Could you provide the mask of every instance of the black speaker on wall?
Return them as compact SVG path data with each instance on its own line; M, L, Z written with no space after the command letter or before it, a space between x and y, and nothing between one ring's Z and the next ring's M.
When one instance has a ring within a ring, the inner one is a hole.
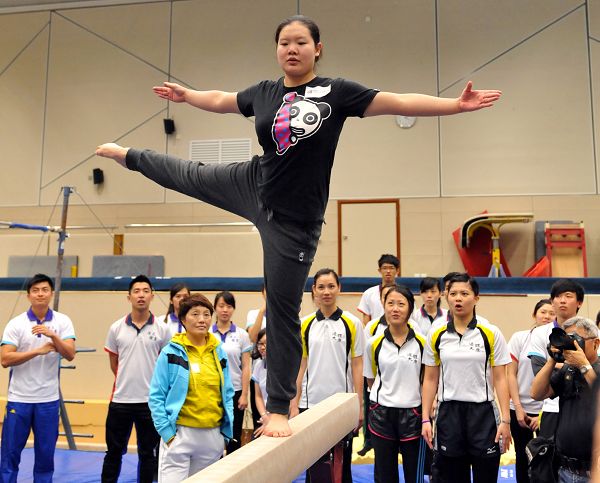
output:
M98 168L94 168L93 171L93 182L96 186L97 185L103 184L104 180L104 174L102 169Z
M173 119L170 119L167 118L163 119L165 133L169 135L175 132L175 124Z

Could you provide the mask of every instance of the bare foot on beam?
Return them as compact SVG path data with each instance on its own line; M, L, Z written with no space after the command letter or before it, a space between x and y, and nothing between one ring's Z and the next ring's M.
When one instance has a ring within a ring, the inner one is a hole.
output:
M284 437L291 436L292 432L288 422L288 416L286 415L271 413L269 420L264 429L263 434L267 436L274 437Z

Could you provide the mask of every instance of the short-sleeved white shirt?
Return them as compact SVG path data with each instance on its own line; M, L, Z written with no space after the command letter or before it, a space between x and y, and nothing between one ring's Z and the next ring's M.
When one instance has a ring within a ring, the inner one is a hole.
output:
M549 337L553 328L561 326L556 321L535 328L531 333L528 346L525 350L528 357L539 357L545 360L548 358L547 346L549 342ZM552 398L548 398L543 401L542 412L559 413L559 397Z
M384 315L368 322L364 329L365 340L367 340L374 336L381 335L385 330L388 326L387 322Z
M529 346L532 330L527 330L514 333L508 342L508 346L512 360L518 364L517 373L517 380L520 402L525 412L530 414L539 412L542 408L542 401L537 401L530 397L530 392L534 377L531 362L527 354L526 348ZM511 398L510 405L511 410L515 408Z
M482 322L477 318L473 318L462 337L454 330L454 322L451 318L446 322L436 323L428 333L424 357L424 363L429 366L440 366L440 373L438 391L438 401L445 401L484 402L494 400L494 389L492 381L492 367L510 364L510 358L507 345L503 335L497 327L489 323Z
M303 391L300 403L300 408L309 408L334 394L341 392L353 392L353 385L351 367L352 358L363 356L364 344L364 336L362 323L353 315L338 308L329 318L325 318L321 311L303 319L301 332L302 336L303 357L307 357L307 369L305 375L306 387ZM348 332L350 337L348 342ZM348 345L350 349L348 354Z
M441 308L438 307L437 313L435 317L431 318L425 309L424 304L421 308L414 310L411 315L410 319L414 324L421 334L427 335L430 329L433 324L440 320L445 321L447 320L447 309Z
M374 336L381 335L385 330L389 326L385 318L385 315L383 315L376 319L369 321L365 327L364 330L365 341ZM421 331L419 326L409 319L409 326L414 330L425 337L427 335Z
M231 323L230 330L223 334L219 332L217 324L213 324L210 330L222 342L222 346L226 353L228 358L230 379L236 392L242 390L242 354L252 351L253 346L248 334L244 329L238 327L233 323Z
M169 313L167 321L167 316L163 315L157 316L155 319L156 323L161 323L165 324L168 328L171 338L178 333L185 333L186 331L183 325L174 313Z
M357 308L361 313L368 316L372 319L376 319L380 317L385 313L381 301L381 285L377 285L367 289L362 295L361 299Z
M250 309L252 310L248 311L247 318L246 329L247 329L254 325L256 321L258 314L260 311L260 309ZM266 316L263 316L261 327L261 330L265 328L267 323Z
M263 399L265 404L267 403L268 396L266 388L267 371L265 359L258 359L254 365L252 376L252 380L257 383L258 383L261 393Z
M402 346L397 346L388 328L382 334L372 337L366 342L364 362L364 377L374 380L370 393L370 400L387 407L402 408L414 408L421 405L421 380L422 356L426 342L425 337L409 327L409 333L405 342Z
M105 345L105 351L118 355L118 368L111 401L119 403L143 403L148 401L150 382L153 374L156 361L161 350L171 340L170 331L165 323L157 323L152 313L146 324L139 330L131 321L131 314L128 315L114 322L109 329Z
M10 376L7 399L11 402L34 403L39 403L55 401L59 399L59 374L60 354L56 352L49 352L48 354L37 356L19 365L10 367ZM34 326L43 323L59 336L61 340L76 339L72 322L67 315L48 309L44 320L39 321L31 309L21 314L9 321L4 331L1 344L15 346L18 352L25 352L37 349L52 340L44 335L34 335L30 332Z

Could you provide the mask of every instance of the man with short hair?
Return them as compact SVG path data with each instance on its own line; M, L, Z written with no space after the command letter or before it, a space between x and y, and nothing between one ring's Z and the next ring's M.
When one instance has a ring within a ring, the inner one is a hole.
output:
M367 289L363 294L357 308L362 315L363 327L371 320L381 317L384 312L381 300L381 289L386 286L393 285L396 283L396 278L400 273L400 261L395 255L389 254L382 254L378 261L378 271L381 276L381 283Z
M599 346L598 329L592 320L577 316L565 321L561 326L573 340L575 350L563 350L564 362L558 370L555 358L549 357L534 379L531 389L531 396L537 400L548 398L560 397L555 443L559 467L559 482L584 483L590 481L591 457L595 408L594 407L591 387L600 372L600 363L597 352ZM559 351L553 345L550 349L555 353Z
M54 284L51 278L43 274L37 274L26 283L27 297L31 305L28 310L9 321L2 336L0 356L2 366L10 369L10 373L6 412L3 424L0 469L0 482L16 482L22 451L33 429L35 461L33 471L34 482L41 483L51 482L53 477L55 448L58 436L59 416L59 366L61 356L70 361L75 357L75 335L72 322L69 317L49 308L54 292Z
M576 316L584 300L584 288L577 282L570 279L559 279L552 285L550 297L556 316L555 321L536 328L532 331L529 345L526 349L528 357L531 361L534 374L537 374L544 365L549 357L547 350L550 334L555 327L561 327L569 319ZM559 414L559 399L544 399L540 421L539 435L548 438L553 438L557 427Z
M122 456L126 451L133 424L136 430L139 461L138 470L138 482L143 483L151 483L157 467L155 451L159 441L159 436L155 429L148 404L150 382L152 377L156 361L161 350L170 341L170 334L166 324L155 323L154 315L150 311L150 304L154 296L152 284L146 276L140 275L130 281L127 298L131 305L131 313L113 323L108 332L105 349L108 354L111 369L116 378L106 420L106 440L107 448L102 471L102 483L116 483L121 470Z

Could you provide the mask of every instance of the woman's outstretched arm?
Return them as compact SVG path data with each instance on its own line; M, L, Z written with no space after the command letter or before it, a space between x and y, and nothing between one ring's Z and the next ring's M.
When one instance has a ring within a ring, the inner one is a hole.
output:
M237 93L212 90L210 91L198 91L184 87L176 83L164 82L162 86L157 86L153 87L153 91L160 97L167 100L178 103L185 102L193 106L206 111L218 113L240 113L237 102Z
M364 113L365 117L384 115L399 115L419 117L424 116L439 116L457 114L463 112L469 112L493 106L502 94L500 90L472 90L472 81L469 81L459 98L444 98L420 94L398 94L387 92L379 92L375 97Z

